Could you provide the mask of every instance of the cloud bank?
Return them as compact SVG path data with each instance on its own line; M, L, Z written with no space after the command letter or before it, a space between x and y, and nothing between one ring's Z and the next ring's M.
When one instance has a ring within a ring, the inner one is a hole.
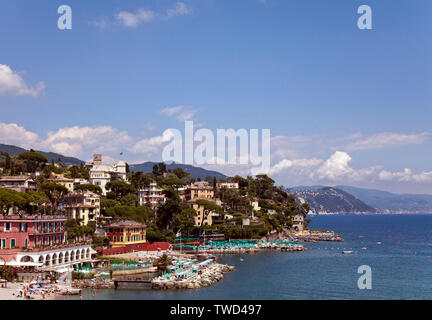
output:
M8 65L0 64L0 95L4 95L8 94L20 96L31 96L35 97L39 95L45 88L45 83L42 81L38 83L33 87L29 86L19 74L11 69Z

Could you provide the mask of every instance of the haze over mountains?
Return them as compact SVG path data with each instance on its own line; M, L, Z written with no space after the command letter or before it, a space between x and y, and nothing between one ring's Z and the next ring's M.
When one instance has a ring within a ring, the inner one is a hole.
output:
M432 213L432 195L420 194L396 194L384 191L372 189L366 189L349 186L339 186L335 187L347 192L371 206L375 208L380 212L387 213Z
M298 186L287 189L291 194L295 195L299 202L301 198L305 198L314 212L329 213L432 213L432 195L416 194L396 194L380 190L360 188L349 186L341 186L329 187L318 185L316 186Z

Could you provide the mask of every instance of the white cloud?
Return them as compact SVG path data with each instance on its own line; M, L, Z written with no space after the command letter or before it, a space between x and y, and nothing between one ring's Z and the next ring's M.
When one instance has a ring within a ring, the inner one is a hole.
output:
M156 20L168 20L174 17L187 15L191 15L193 11L185 3L181 2L177 2L173 8L167 9L165 14L143 9L141 8L135 11L136 12L122 11L115 15L115 19L119 22L126 27L136 27L142 23L147 23Z
M171 132L167 129L161 136L157 136L149 138L145 138L138 141L130 148L130 151L135 154L147 154L154 155L160 153L163 147L169 142L170 142L173 136Z
M47 132L47 138L40 144L49 150L68 155L79 156L85 151L102 153L107 152L121 151L121 147L131 142L132 139L126 131L120 131L110 126L90 127L85 127L73 126L75 127L61 128L54 132Z
M366 168L358 169L353 169L349 164L352 160L351 156L345 152L337 151L327 160L319 167L311 172L308 176L313 180L323 181L340 182L356 182L375 179L378 170L382 168L381 166L374 166Z
M318 165L322 163L324 161L321 159L314 158L310 159L296 159L292 161L292 165L295 167L313 167Z
M380 149L384 148L397 147L405 145L414 144L421 144L431 136L431 133L427 132L416 134L410 134L388 133L381 133L373 135L360 139L349 144L345 146L345 149L354 151L355 150Z
M428 183L432 182L432 171L427 172L427 171L417 174L413 174L412 170L408 168L406 168L401 172L391 172L386 170L382 170L379 174L379 179L383 181L392 181L405 182L424 183Z
M0 95L6 94L10 94L22 96L27 95L35 97L41 93L45 89L45 85L43 81L38 83L33 87L28 86L21 76L17 73L13 71L10 67L6 65L0 64Z
M169 117L176 116L176 119L181 122L193 119L194 116L197 112L197 110L192 108L193 107L180 105L179 106L169 107L165 108L161 110L161 113Z
M192 9L188 7L185 3L181 2L177 2L175 6L175 8L171 8L167 10L167 12L166 16L169 18L176 16L187 15L193 14L192 13Z
M336 180L342 177L353 173L353 169L349 166L349 162L353 159L345 152L336 151L330 158L324 162L324 164L315 171L312 176L313 176L319 180L326 180L324 179L332 180Z
M284 159L272 167L269 171L268 175L274 175L278 174L286 169L291 167L293 166L293 162L290 160Z
M38 135L35 133L26 130L25 128L13 123L9 124L4 123L0 123L0 141L5 144L12 144L17 145L24 148L34 148L38 141Z
M161 110L161 113L167 116L171 116L170 117L181 111L184 107L185 106L176 106L172 107L168 107Z
M108 28L110 23L109 20L105 17L103 17L89 22L89 24L96 26L100 31L102 31Z
M117 21L118 21L127 27L135 27L142 22L149 22L153 20L155 18L156 14L152 11L142 9L138 9L135 13L124 11L119 12L115 17Z

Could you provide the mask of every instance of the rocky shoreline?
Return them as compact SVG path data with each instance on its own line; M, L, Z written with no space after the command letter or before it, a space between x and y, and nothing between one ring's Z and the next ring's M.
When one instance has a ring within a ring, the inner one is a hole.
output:
M294 235L294 238L299 241L310 242L342 242L346 241L339 235L332 232L312 232L310 233L302 234L298 234Z
M210 286L215 283L223 279L225 274L235 270L235 267L226 265L218 264L216 263L203 270L200 274L196 274L191 277L185 279L179 280L169 280L161 279L163 280L156 279L152 280L151 284L151 288L155 290L164 290L187 289L197 289Z
M115 285L113 280L109 280L101 282L95 282L91 280L82 280L76 281L72 283L72 287L79 290L84 289L114 289Z

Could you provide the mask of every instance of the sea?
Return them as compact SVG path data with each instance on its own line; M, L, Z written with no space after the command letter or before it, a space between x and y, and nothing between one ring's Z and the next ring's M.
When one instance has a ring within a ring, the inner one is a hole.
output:
M216 300L248 300L252 299L275 300L288 300L307 299L311 300L394 299L432 299L432 215L387 215L347 215L313 216L309 228L313 230L333 230L344 238L346 242L333 242L303 243L309 250L302 252L288 253L269 250L254 254L220 256L219 262L235 266L236 270L225 275L224 279L212 286L196 290L158 291L133 289L105 290L98 290L94 298L90 291L83 291L83 300L105 300L109 299L126 300L193 300L197 299ZM364 273L358 273L360 266L370 266L370 289L360 289L358 285L359 279ZM353 251L352 254L342 254L344 250ZM70 299L80 299L75 296Z

